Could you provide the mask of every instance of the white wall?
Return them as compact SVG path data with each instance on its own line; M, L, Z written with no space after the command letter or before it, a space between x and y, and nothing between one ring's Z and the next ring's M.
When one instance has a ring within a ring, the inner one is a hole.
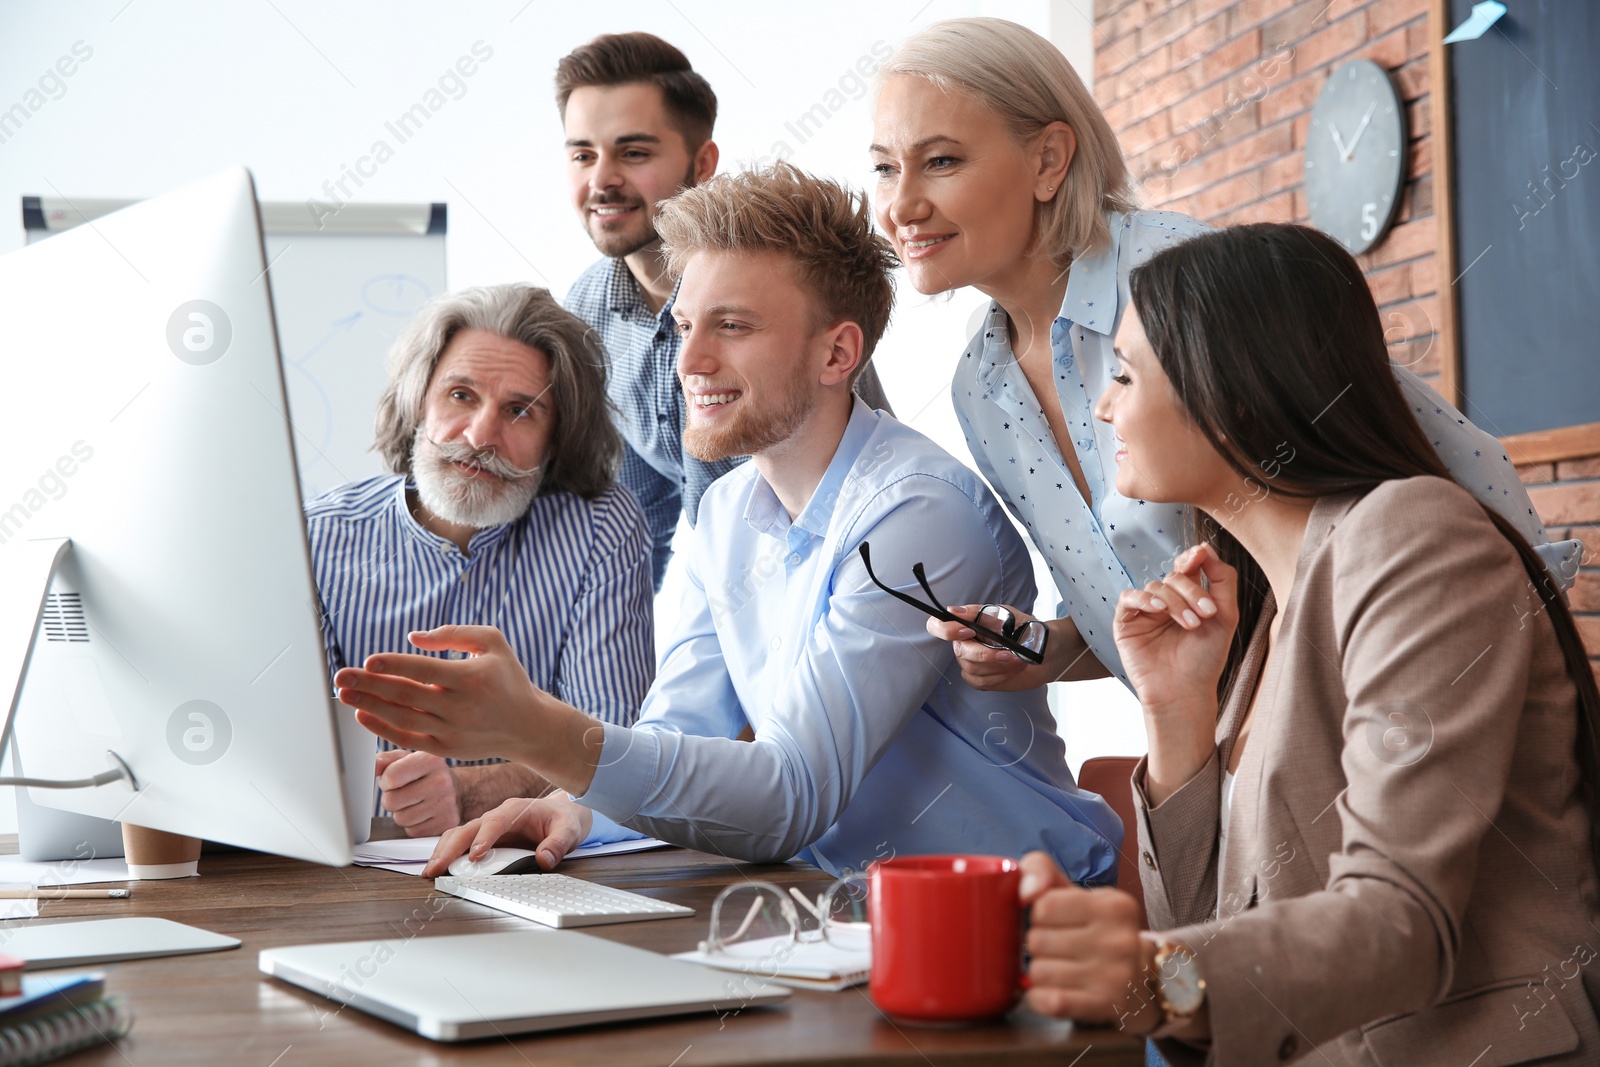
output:
M451 286L530 280L562 293L596 254L566 203L560 129L550 84L558 57L599 33L639 29L656 33L680 46L718 91L722 108L716 133L726 168L783 155L807 169L868 186L871 103L855 67L921 26L949 16L992 15L1014 19L1052 37L1087 79L1092 76L1092 0L829 0L798 7L712 0L618 0L597 6L517 0L467 4L285 0L222 4L175 0L99 0L69 5L13 0L0 7L0 114L19 102L28 113L20 125L0 126L0 220L0 254L22 246L21 196L143 197L241 161L253 169L262 199L387 202L446 201L449 205L448 265ZM969 459L948 398L949 373L982 297L972 290L929 300L902 285L899 309L875 361L899 415L962 458ZM1060 709L1074 767L1088 754L1143 751L1135 707L1114 682L1069 687ZM420 101L434 109L428 121L403 140L386 126ZM820 103L829 117L806 137L797 120ZM462 77L453 69L464 56L477 59L473 75ZM658 625L670 626L673 601L664 598Z

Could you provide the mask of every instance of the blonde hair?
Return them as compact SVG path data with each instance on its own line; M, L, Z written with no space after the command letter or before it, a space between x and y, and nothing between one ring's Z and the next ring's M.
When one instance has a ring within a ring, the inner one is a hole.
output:
M802 282L817 302L824 324L854 321L864 336L861 359L850 378L851 386L864 370L890 319L894 298L891 273L899 263L888 241L876 232L867 198L833 181L810 176L782 160L764 169L719 175L666 201L655 222L670 272L680 275L687 260L701 251L782 253L794 262Z
M623 455L622 438L613 423L606 388L606 357L597 335L584 321L567 311L544 289L519 283L461 289L438 297L423 308L395 341L389 353L389 383L377 403L374 448L392 472L411 476L413 440L424 419L427 389L446 349L461 330L480 329L522 344L543 354L549 363L549 395L555 416L539 496L565 491L592 500L612 486Z
M922 78L946 90L963 92L999 115L1019 142L1025 144L1052 122L1065 122L1076 134L1076 147L1062 188L1049 200L1035 204L1034 236L1028 252L1045 247L1058 262L1080 257L1106 247L1110 238L1106 212L1128 212L1138 208L1133 183L1115 134L1084 84L1062 53L1043 37L1021 25L997 18L964 18L937 22L906 39L879 71L879 80L898 74Z

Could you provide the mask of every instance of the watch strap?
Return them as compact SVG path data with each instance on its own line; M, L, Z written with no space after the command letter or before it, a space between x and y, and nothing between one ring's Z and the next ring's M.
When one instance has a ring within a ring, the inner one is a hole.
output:
M1152 983L1161 1013L1161 1022L1149 1036L1154 1039L1168 1037L1186 1028L1206 1003L1206 985L1193 952L1188 947L1176 942L1153 938L1157 944L1154 966L1155 972ZM1199 995L1194 1004L1186 1010L1178 1009L1168 997L1169 988L1164 977L1168 969L1168 964L1177 959L1177 966L1190 970Z

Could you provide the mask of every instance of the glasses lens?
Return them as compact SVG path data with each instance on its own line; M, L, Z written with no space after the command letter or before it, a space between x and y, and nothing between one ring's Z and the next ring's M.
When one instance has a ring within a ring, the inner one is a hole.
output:
M1003 605L984 605L975 621L984 628L1010 638L1016 626L1015 614ZM979 634L979 640L984 641L983 635Z
M713 909L712 934L716 943L726 948L773 938L789 939L794 931L792 907L775 886L753 883L743 883L725 888Z
M1045 624L1038 620L1033 620L1018 628L1012 636L1013 640L1033 652L1041 654L1045 646L1045 640L1048 632Z
M981 627L1000 634L1037 655L1042 655L1048 633L1045 623L1039 620L1032 620L1018 626L1014 614L1004 606L985 605L980 612L976 621ZM1006 647L980 632L975 636L979 642L989 647L1001 648Z
M870 918L868 908L868 881L865 875L853 875L836 881L824 897L823 910L827 920L822 930L826 939L841 949L852 951L866 949L870 943Z

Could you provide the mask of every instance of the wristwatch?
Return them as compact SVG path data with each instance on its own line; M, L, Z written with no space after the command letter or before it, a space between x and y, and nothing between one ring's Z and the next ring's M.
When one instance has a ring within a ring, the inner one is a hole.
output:
M1154 981L1158 1003L1162 1013L1161 1022L1150 1036L1155 1039L1169 1036L1185 1028L1205 1004L1206 984L1194 953L1185 946L1175 942L1152 938L1158 946L1154 960Z

